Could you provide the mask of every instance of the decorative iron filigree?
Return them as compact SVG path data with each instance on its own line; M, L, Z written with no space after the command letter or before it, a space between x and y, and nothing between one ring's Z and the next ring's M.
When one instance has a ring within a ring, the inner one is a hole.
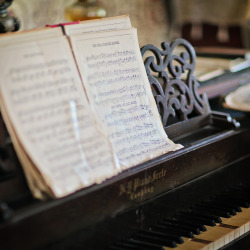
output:
M194 49L189 42L183 39L178 39L170 44L166 42L161 44L162 50L159 49L153 45L149 44L141 48L141 54L146 58L144 62L149 81L152 87L153 94L155 98L159 112L162 118L163 125L166 126L171 124L171 118L173 123L180 121L188 120L189 118L203 114L207 112L207 107L209 107L206 95L199 95L197 89L199 85L193 73L194 72L196 55ZM179 54L174 54L177 47L183 49ZM150 53L151 55L147 57L146 53Z

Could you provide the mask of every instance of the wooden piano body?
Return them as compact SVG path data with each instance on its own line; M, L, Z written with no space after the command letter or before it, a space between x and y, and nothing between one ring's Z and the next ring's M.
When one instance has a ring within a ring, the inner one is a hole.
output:
M193 48L185 41L180 39L171 44L164 43L162 51L151 45L142 48L142 54L150 52L151 56L145 61L145 65L162 120L166 131L171 139L184 145L183 149L175 152L171 152L134 167L101 184L92 186L67 197L61 199L46 201L39 201L32 198L14 151L6 133L3 122L1 127L0 170L0 238L1 249L106 249L122 239L130 238L133 233L148 228L164 218L170 218L175 214L188 208L234 185L249 182L250 178L250 117L243 113L239 119L240 125L229 115L211 111L206 96L197 94L198 84L193 75L195 64L195 54ZM179 56L174 55L173 51L177 45L183 47L185 51ZM185 85L179 76L185 71L188 71ZM249 234L241 240L243 246L249 243ZM171 77L165 73L165 67L169 70ZM175 61L177 65L171 64Z

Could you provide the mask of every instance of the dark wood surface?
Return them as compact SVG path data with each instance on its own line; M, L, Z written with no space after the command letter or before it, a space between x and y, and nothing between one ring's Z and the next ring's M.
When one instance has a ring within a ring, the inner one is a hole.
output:
M240 86L241 86L250 82L250 68L247 68L239 72L231 73L233 72L228 72L223 75L201 83L198 92L201 93L206 93L209 99L216 98L221 96L223 97L229 93L233 91Z
M103 249L117 239L130 234L134 230L145 227L153 221L169 215L230 185L250 178L250 117L244 114L240 117L241 127L237 129L234 124L226 122L223 118L220 123L215 123L206 100L203 94L204 106L199 112L195 109L183 115L178 123L166 127L167 134L176 142L184 144L184 148L175 152L171 152L136 166L100 184L79 191L65 198L47 201L38 201L31 196L22 173L21 167L16 157L11 144L5 140L0 146L6 146L9 155L6 159L2 158L0 189L0 243L1 249L90 249ZM181 96L194 90L196 96L197 83L193 80L194 85L184 91ZM163 202L167 203L164 209L158 204ZM188 103L179 106L185 110ZM185 88L181 82L177 87ZM181 67L186 68L186 60ZM167 98L167 95L162 95L162 99Z
M200 180L207 175L220 171L231 166L238 166L234 170L243 170L236 173L227 172L227 178L237 180L250 177L249 165L250 149L250 128L249 121L244 120L241 128L237 130L229 129L223 131L221 128L208 128L215 132L203 138L201 130L199 137L189 134L181 139L185 146L182 150L167 154L133 168L103 183L80 191L63 199L43 202L31 199L23 205L18 207L13 206L13 216L8 220L0 224L1 245L2 249L20 249L21 245L28 249L47 248L50 244L52 249L58 246L56 242L62 247L59 242L65 242L65 246L70 244L74 245L74 238L78 235L83 235L77 240L83 244L94 244L83 249L93 249L94 245L98 243L94 240L100 229L106 225L111 224L114 229L118 227L115 218L132 213L133 217L124 221L132 221L137 214L142 206L151 207L155 199L185 186L189 183L199 179L200 190L194 196L198 199L212 191L215 191L228 182L220 183L221 174L214 180L217 180L216 186L211 189L211 183L208 187L205 180L202 185ZM176 211L178 203L188 202L186 198L181 202L181 197L188 197L191 192L187 190L175 201L170 201L168 211ZM119 236L118 230L116 237L110 237L109 231L101 233L107 243ZM143 225L135 219L135 223L129 223L131 228ZM155 209L156 217L158 213Z

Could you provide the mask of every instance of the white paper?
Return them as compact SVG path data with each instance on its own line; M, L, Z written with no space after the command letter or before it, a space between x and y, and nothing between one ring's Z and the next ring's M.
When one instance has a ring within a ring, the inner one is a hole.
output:
M90 111L89 105L66 37L58 37L14 46L10 46L0 49L1 57L0 63L1 77L0 86L3 100L14 129L25 150L57 197L63 196L81 188L103 180L114 175L119 171L119 167L112 152L112 148L107 138L102 132L93 115Z
M131 27L131 23L129 17L125 15L124 16L114 17L99 19L84 21L78 24L67 25L64 27L66 35L72 35L85 33L100 32L114 30L129 28Z
M146 74L139 48L137 38L136 29L131 29L101 33L83 34L71 37L72 46L89 100L94 112L105 130L123 167L127 168L146 161L167 152L181 148L181 145L174 144L167 136L163 128Z
M225 98L226 104L229 108L237 109L237 110L249 112L250 110L250 83L240 87L231 93Z

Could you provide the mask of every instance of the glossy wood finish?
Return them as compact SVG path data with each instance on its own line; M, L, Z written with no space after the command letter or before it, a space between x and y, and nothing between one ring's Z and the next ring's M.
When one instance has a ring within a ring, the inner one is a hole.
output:
M69 241L74 245L74 240L68 240L74 235L76 236L80 231L85 232L81 239L97 244L94 239L98 225L111 220L107 225L114 223L116 224L114 218L118 218L127 211L132 211L133 216L128 221L136 216L139 218L146 212L138 212L143 204L149 204L146 206L151 207L157 197L162 197L170 192L186 185L207 175L228 167L234 164L239 169L243 169L240 173L234 174L235 180L242 178L250 177L249 167L250 148L250 130L249 121L238 130L214 130L218 132L200 140L195 140L191 133L186 139L182 137L182 141L187 143L185 148L179 151L167 154L133 168L116 177L109 180L104 183L87 188L65 198L51 201L43 202L33 200L14 210L12 218L0 224L0 231L2 239L1 243L4 247L12 249L19 249L20 245L25 246L26 249L34 249L40 247L46 247L59 241ZM197 199L212 191L211 184L207 187L204 180L201 188L202 192L195 195ZM175 211L178 207L174 208L176 204L170 204L169 211ZM223 187L223 183L216 183L216 189ZM141 222L135 223L135 227L141 226ZM157 209L152 209L155 213L157 219ZM230 175L226 178L232 179ZM134 228L132 222L130 227ZM236 178L237 174L241 178ZM117 228L115 225L111 228ZM110 242L105 238L104 236L105 241ZM86 229L89 233L85 233Z

